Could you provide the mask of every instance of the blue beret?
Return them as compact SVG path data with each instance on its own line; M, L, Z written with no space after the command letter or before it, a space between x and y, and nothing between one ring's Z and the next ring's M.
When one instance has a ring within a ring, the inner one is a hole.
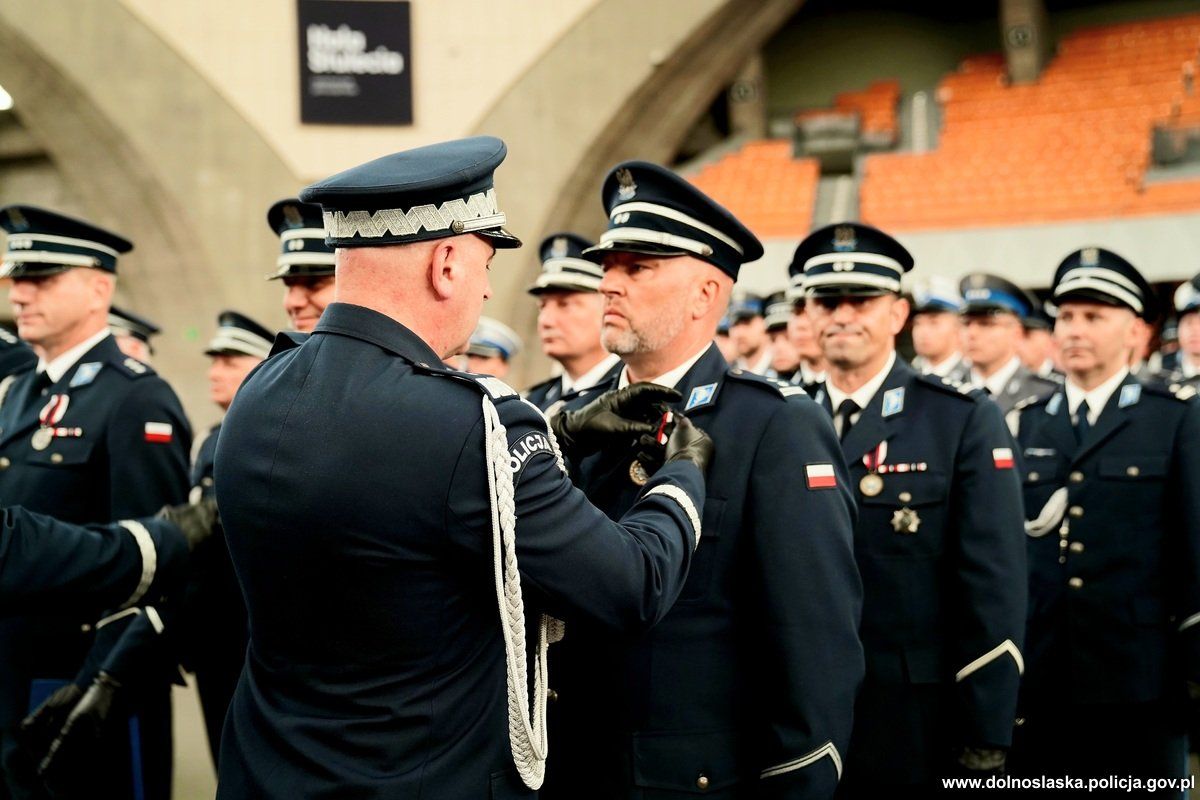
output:
M108 325L111 330L124 332L137 338L148 344L151 337L160 333L161 328L149 320L117 306L111 306L108 315Z
M977 315L1004 312L1011 313L1023 320L1033 315L1037 307L1037 301L1021 288L1002 277L986 273L969 273L961 279L959 287L963 297L963 305L961 312L965 315Z
M289 277L310 277L335 275L334 249L327 244L320 206L302 202L296 198L287 198L276 202L267 212L268 225L280 239L281 253L276 262L277 270L267 279L277 279Z
M901 292L901 276L913 268L913 257L897 240L880 230L860 223L846 222L826 226L813 232L797 246L788 274L803 273L805 294L809 296L877 295Z
M506 145L496 137L480 136L417 148L388 155L337 174L302 190L300 200L321 205L327 241L332 247L359 247L414 243L472 233L487 237L496 248L518 248L522 242L503 229L507 216L499 209L492 174L506 156Z
M938 275L934 275L916 282L913 288L913 314L932 313L940 312L958 314L962 307L962 297L958 287L951 279Z
M484 357L500 357L507 361L521 351L522 341L519 335L506 325L492 318L484 316L480 318L476 328L470 338L466 354Z
M552 291L597 292L604 273L599 265L582 257L584 251L592 246L591 242L580 235L568 232L561 232L550 235L539 245L539 254L542 264L542 269L534 285L528 289L528 293L536 295Z
M233 310L226 310L219 313L217 330L205 351L205 355L244 355L265 358L269 355L275 338L272 332L247 316Z
M597 245L585 251L585 255L599 263L608 252L628 252L657 257L691 256L710 263L736 279L741 265L761 258L764 250L758 239L727 210L680 176L662 166L642 161L627 161L613 168L602 185L601 198L609 218L608 226Z
M1114 252L1098 247L1086 247L1069 254L1060 264L1055 273L1052 290L1053 302L1058 305L1074 299L1126 307L1145 320L1152 321L1156 313L1154 293L1151 286L1132 264Z
M133 249L133 244L120 235L75 218L33 206L11 205L0 209L0 225L8 234L0 277L17 278L49 275L77 267L94 268L113 273L117 271L117 257Z

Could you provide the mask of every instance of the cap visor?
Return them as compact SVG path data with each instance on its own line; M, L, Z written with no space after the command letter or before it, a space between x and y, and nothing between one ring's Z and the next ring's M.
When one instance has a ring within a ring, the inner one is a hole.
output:
M581 251L584 258L595 263L601 263L606 255L610 253L627 253L655 257L666 257L695 256L695 254L679 249L647 243L637 243L612 241L599 244Z
M0 270L0 278L25 278L44 277L60 273L77 267L69 265L32 262L4 262Z
M502 228L496 228L487 230L475 231L478 235L487 238L496 249L514 249L522 246L522 241L517 237Z

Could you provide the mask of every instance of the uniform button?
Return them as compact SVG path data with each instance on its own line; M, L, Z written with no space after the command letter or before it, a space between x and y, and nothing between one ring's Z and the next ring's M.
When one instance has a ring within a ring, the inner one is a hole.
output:
M1076 577L1071 577L1068 581L1068 585L1072 588L1077 589L1082 588L1084 584L1082 578Z
M710 784L709 778L702 774L696 779L696 785L698 789L703 790L707 790Z
M1070 551L1073 553L1079 553L1083 552L1085 548L1082 542L1075 541L1070 543Z
M547 689L547 696L548 700L552 702L556 702L558 698L558 693L552 689Z
M81 633L86 634L90 633L93 629L91 624L87 624L85 623L80 626Z
M1037 481L1040 477L1038 472L1034 471L1029 473L1027 479L1030 481Z
M912 495L908 492L899 492L898 498L901 503L909 503L912 499Z
M1127 476L1132 477L1137 477L1140 473L1140 469L1136 466L1131 466L1126 469Z
M204 476L201 481L202 486L209 487L213 486L214 482L212 477Z
M1061 538L1059 543L1060 549L1066 549L1068 546L1068 542L1065 537Z
M1079 471L1072 471L1069 476L1069 480L1073 483L1081 483L1084 479L1084 474Z
M0 457L0 470L7 469L11 465L11 460L7 457Z
M1079 506L1071 506L1068 512L1072 518L1079 518L1083 516L1084 512L1083 508Z
M58 464L62 462L63 458L62 454L58 453L53 453L50 458L51 463Z

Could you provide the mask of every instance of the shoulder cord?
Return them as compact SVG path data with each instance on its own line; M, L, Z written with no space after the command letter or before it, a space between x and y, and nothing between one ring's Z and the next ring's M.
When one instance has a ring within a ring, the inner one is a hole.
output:
M525 785L536 791L543 784L548 747L547 718L548 643L562 639L565 628L562 622L546 615L540 618L533 687L532 712L529 707L528 686L528 671L523 600L516 555L516 530L515 491L508 456L507 431L491 398L485 394L483 401L485 428L485 448L492 521L495 586L505 648L508 717L511 752L517 771ZM557 441L547 425L548 436L560 470L566 471Z
M15 381L17 376L13 375L7 375L0 383L0 407L2 407L12 385Z

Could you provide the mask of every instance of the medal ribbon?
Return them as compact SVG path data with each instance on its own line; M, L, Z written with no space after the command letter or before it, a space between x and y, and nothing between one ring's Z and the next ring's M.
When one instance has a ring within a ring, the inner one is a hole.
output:
M39 415L39 420L42 427L48 427L56 425L64 416L69 404L69 396L65 394L57 394L51 396L48 402L42 409Z
M864 455L862 460L864 465L869 472L877 472L881 464L886 460L887 450L887 441L883 440L876 448Z

